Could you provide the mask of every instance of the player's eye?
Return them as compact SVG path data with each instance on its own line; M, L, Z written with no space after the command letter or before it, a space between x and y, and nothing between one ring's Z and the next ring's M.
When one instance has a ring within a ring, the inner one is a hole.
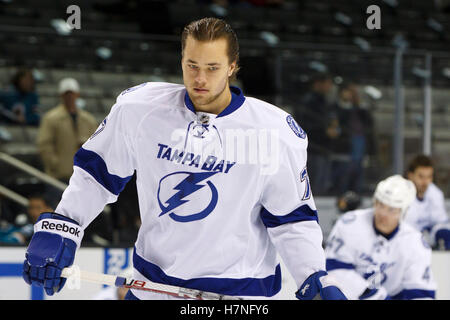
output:
M218 70L218 67L209 67L210 72L211 71L215 71Z
M187 65L192 69L196 69L199 68L195 65L191 64Z

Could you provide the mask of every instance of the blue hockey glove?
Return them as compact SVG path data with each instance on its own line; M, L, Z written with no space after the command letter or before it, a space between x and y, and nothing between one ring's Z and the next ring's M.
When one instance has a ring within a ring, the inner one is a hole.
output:
M322 300L347 300L347 299L340 289L331 281L330 277L327 272L323 271L318 271L307 278L300 288L296 293L296 297L301 300L313 300L318 294Z
M442 243L445 250L450 250L450 230L445 228L437 231L436 231L435 237L435 241L438 245Z
M23 278L28 284L32 284L43 287L48 295L52 295L61 290L65 283L66 279L61 277L61 273L62 269L73 264L75 254L76 250L80 245L83 234L83 230L76 221L56 213L46 212L40 215L34 227L34 233L26 252L26 257L23 267Z

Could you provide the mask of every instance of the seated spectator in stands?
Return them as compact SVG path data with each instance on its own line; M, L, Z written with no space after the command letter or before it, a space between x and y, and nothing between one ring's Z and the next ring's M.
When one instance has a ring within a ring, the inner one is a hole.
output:
M308 137L308 172L310 179L312 188L315 194L323 194L328 190L330 183L330 162L329 158L332 141L338 136L338 124L329 104L327 100L327 96L331 91L333 87L333 82L331 76L325 73L318 73L312 77L310 91L301 100L298 107L292 112L295 119L305 131Z
M3 92L0 92L0 118L2 122L13 124L20 124L36 126L39 125L40 117L38 110L39 108L39 97L35 90L35 81L31 70L27 69L19 69L13 77L12 80L12 86Z
M72 78L65 78L60 81L59 86L59 93L61 96L61 103L57 106L46 113L43 117L38 133L37 143L40 155L43 162L46 173L57 179L67 183L73 171L73 158L76 152L81 146L95 131L98 125L96 119L88 112L77 107L76 101L80 94L80 88L78 82Z
M24 221L19 226L11 224L4 225L3 228L0 228L0 242L9 243L19 243L24 244L28 242L31 238L33 234L34 230L34 225L37 220L39 216L42 212L54 212L48 201L43 195L39 194L35 194L28 197L28 201L27 214Z
M410 162L407 169L407 178L415 184L417 191L417 195L415 200L409 208L404 220L418 230L428 235L430 245L439 249L450 250L450 220L445 208L445 201L443 192L433 183L434 166L431 158L425 155L417 155Z
M373 117L369 111L360 107L360 100L357 85L352 83L347 83L342 85L339 89L338 99L333 108L337 115L339 126L339 133L335 140L331 145L331 149L336 156L332 164L332 174L333 188L339 195L349 190L359 193L363 192L364 172L363 163L365 156L375 154L375 146Z

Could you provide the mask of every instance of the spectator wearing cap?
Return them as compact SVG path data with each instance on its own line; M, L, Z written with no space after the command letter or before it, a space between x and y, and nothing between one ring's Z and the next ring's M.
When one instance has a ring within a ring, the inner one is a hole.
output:
M60 81L58 91L61 97L61 103L44 114L38 133L37 142L40 155L43 162L46 173L53 177L67 183L73 171L73 158L76 152L81 146L95 131L98 125L96 119L88 112L77 107L76 101L80 94L80 88L78 82L72 78L65 78Z
M11 81L11 86L4 91L0 93L0 116L1 122L12 124L27 125L35 126L39 125L40 117L39 110L39 97L35 90L35 82L32 71L31 69L21 68L16 72Z

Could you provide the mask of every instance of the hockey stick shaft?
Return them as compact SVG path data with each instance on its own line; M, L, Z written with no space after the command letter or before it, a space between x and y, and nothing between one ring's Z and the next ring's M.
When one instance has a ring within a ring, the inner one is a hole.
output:
M80 270L77 266L71 266L62 270L61 277L67 278L72 277L78 277L82 280L87 282L112 286L148 291L163 294L165 294L181 298L195 299L200 300L242 300L241 298L193 289L191 289L180 287L152 282L131 279L129 280L123 277Z

